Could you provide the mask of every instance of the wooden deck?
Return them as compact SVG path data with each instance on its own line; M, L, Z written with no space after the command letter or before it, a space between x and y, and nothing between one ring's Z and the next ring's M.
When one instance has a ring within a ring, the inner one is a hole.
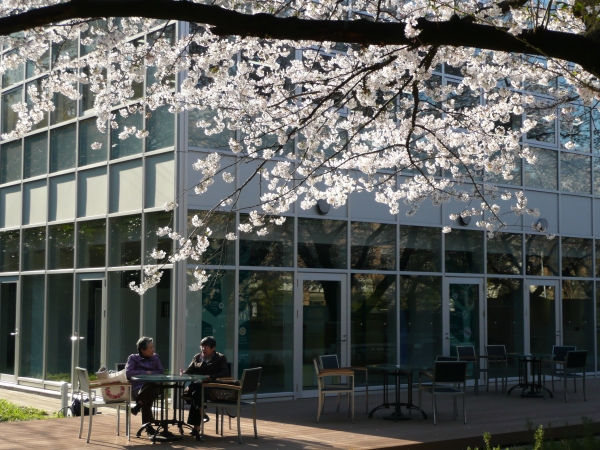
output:
M556 437L581 432L582 416L600 425L600 379L588 379L586 403L580 390L574 395L571 384L569 388L569 403L565 403L561 383L556 384L555 399L520 398L516 389L511 396L482 392L476 397L470 388L467 397L467 424L452 419L452 398L441 398L438 402L438 424L434 426L431 416L426 420L419 420L415 412L411 421L395 422L381 419L390 411L383 409L370 420L364 413L364 396L357 394L356 419L353 425L345 412L335 413L335 398L328 398L320 423L316 423L317 399L294 401L260 401L258 407L258 440L253 439L249 408L243 412L242 431L245 446L269 449L413 449L418 450L441 449L448 450L482 446L483 432L491 432L493 445L528 442L530 437L525 427L529 421L534 426L552 426L552 434ZM207 425L205 442L198 442L189 435L181 441L153 445L146 439L133 436L130 442L123 436L115 436L115 416L107 413L111 409L104 409L105 413L95 416L90 446L78 437L79 418L54 419L50 420L0 424L0 449L73 449L170 448L240 449L234 420L231 431L226 425L224 438L215 434L214 414L210 414L212 419ZM374 392L370 397L371 408L381 402L382 392ZM431 411L430 396L424 394L424 408L428 415ZM133 418L134 434L140 424L140 416ZM17 394L12 394L11 400L16 401Z

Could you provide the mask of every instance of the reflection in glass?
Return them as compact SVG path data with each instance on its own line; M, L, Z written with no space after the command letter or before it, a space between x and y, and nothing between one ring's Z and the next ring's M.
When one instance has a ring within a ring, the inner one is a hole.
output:
M376 270L395 270L396 250L396 225L365 222L351 222L351 266L353 269Z
M35 86L38 96L42 93L42 84L46 77L43 77L26 84L26 100L28 109L30 110L34 107L34 102L29 94L32 87ZM48 126L48 113L44 110L42 118L38 123L32 125L32 130L37 130Z
M600 195L600 158L594 157L593 158L594 172L593 192L596 196Z
M79 122L79 166L83 166L96 163L107 161L107 133L102 133L98 130L96 118L91 118ZM101 146L98 150L91 147L94 144L100 144Z
M561 239L562 249L562 275L574 277L593 277L592 267L593 253L593 244L591 239L564 237Z
M72 124L64 127L51 129L50 162L50 171L51 173L63 170L74 168L76 160L76 124Z
M110 229L110 241L109 266L118 266L141 265L141 215L134 215L128 216L113 217L109 219Z
M557 178L558 172L557 152L552 150L534 149L538 159L534 165L524 161L525 173L524 186L546 189L558 190Z
M30 78L38 74L46 72L49 70L49 60L50 52L49 47L42 55L39 59L35 61L29 60L26 63L26 78Z
M578 104L574 104L560 108L560 143L562 148L573 145L572 150L583 152L590 152L591 133L591 118L590 109Z
M244 266L291 267L293 266L293 248L294 218L287 218L283 225L267 224L268 234L264 236L260 236L256 233L257 228L249 233L239 233L240 250L239 265ZM245 223L249 221L249 216L246 214L240 214L240 223Z
M541 235L526 235L526 275L549 276L559 276L559 262L558 258L559 239L555 238L550 240L545 236Z
M22 101L22 93L23 89L22 88L15 89L7 93L2 96L2 133L8 133L14 130L18 119L18 113L13 110L12 106Z
M9 231L0 232L0 272L13 272L19 270L20 236L20 233L18 229Z
M49 274L48 279L48 296L46 326L47 326L45 359L46 363L46 371L45 380L71 382L72 321L73 307L73 274Z
M481 231L461 230L452 230L452 232L445 234L445 265L446 272L463 273L483 273L484 265L483 240L484 235Z
M143 140L138 138L134 135L130 135L124 139L119 139L119 135L123 132L124 127L134 127L138 130L143 130L143 119L142 114L130 114L126 117L121 116L121 112L126 110L121 110L115 113L116 116L115 120L118 124L119 128L115 129L111 129L111 140L110 159L116 159L141 153L143 149Z
M140 313L141 297L129 288L130 282L140 283L142 274L138 271L120 271L116 272L108 272L108 278L109 292L107 298L108 311L107 324L107 367L114 367L116 363L126 362L129 355L134 353L135 345L140 336ZM164 358L160 350L165 351L165 342L159 342L155 339L155 347L165 369L169 368L169 360Z
M238 358L239 364L237 377L241 376L242 372L245 368L262 367L261 384L261 392L293 392L293 341L294 337L293 324L294 311L293 300L293 272L249 271L240 270L239 275L239 303Z
M77 268L98 267L105 267L106 241L106 221L102 219L90 221L79 222L78 227L78 249Z
M235 221L235 214L213 212L207 217L207 211L198 211L188 210L188 234L194 233L194 241L199 234L202 237L208 227L212 232L209 241L209 246L203 254L202 259L203 263L214 265L235 265L235 241L225 239L226 235L231 232L236 232ZM195 215L206 224L195 231L192 220Z
M147 116L147 126L146 128L149 133L147 140L147 151L151 151L174 146L174 140L175 118L174 114L169 112L169 105L163 105L153 111L148 111Z
M13 84L23 81L24 77L24 67L23 63L17 65L17 67L11 68L7 67L2 77L2 88L6 88ZM5 54L3 59L8 59L6 58L13 55L17 56L17 52L18 51L14 50Z
M64 224L54 225L48 227L48 270L59 269L66 269L74 267L74 247L75 225L72 223L68 223Z
M77 108L77 100L70 99L70 98L60 93L55 93L53 99L55 108L50 114L51 125L53 125L69 120L76 118Z
M522 352L524 349L524 325L522 280L511 278L488 278L487 281L487 344L492 345L506 345L506 352Z
M229 139L235 139L235 130L230 130L226 127L221 131L217 133L209 135L205 135L204 128L197 127L199 126L195 125L203 120L213 124L216 113L208 109L200 111L196 109L188 111L188 146L191 147L215 149L229 149Z
M578 351L588 349L588 357L586 363L588 370L594 370L594 359L592 356L594 345L595 328L593 319L594 313L593 289L594 285L593 281L571 280L562 280L562 333L563 345L576 346Z
M529 107L526 114L528 120L532 120L536 122L536 124L531 130L527 132L527 139L554 144L555 143L556 133L555 127L556 123L556 119L546 120L549 118L557 116L555 108L549 107L548 103L538 100L537 105Z
M15 364L16 336L11 334L18 328L16 323L17 305L17 282L11 283L5 282L0 284L0 373L10 375L14 375Z
M554 286L537 285L529 285L530 325L530 353L550 353L556 342L556 322L555 299L556 292Z
M147 291L144 296L143 305L143 334L154 338L155 346L155 350L159 355L162 364L166 371L170 366L170 348L172 299L171 297L172 289L172 270L164 270L160 283L154 288ZM218 350L222 352L220 345Z
M172 212L158 211L160 212L147 213L144 215L145 219L145 231L146 235L145 240L145 251L144 264L156 264L162 262L166 262L168 257L172 252L173 240L167 236L158 236L157 234L158 228L163 228L167 226L172 226ZM164 260L156 260L150 256L154 249L164 251L167 255Z
M46 131L32 136L26 137L24 143L24 178L28 178L47 174L48 144L48 136Z
M353 274L351 280L351 347L352 351L350 365L363 367L369 364L396 364L396 338L397 334L396 317L396 275L362 274Z
M430 365L437 355L443 354L442 328L442 278L433 276L400 276L400 298L401 306L399 327L400 331L400 364L411 364L425 367Z
M463 284L451 283L448 288L449 290L449 335L450 355L458 355L456 346L474 346L477 354L481 353L479 346L480 339L479 320L479 284Z
M485 172L485 181L494 184L506 185L519 186L522 184L522 161L520 158L516 158L513 162L514 165L510 172L511 179L505 179L502 173L497 174L489 172ZM507 165L504 166L508 169Z
M20 357L19 372L19 376L24 377L41 379L43 375L44 321L44 275L21 276L21 326L19 330Z
M342 269L346 268L347 250L347 222L344 221L298 218L298 267L315 268L333 268Z
M21 179L21 139L10 143L0 146L0 184L16 181Z
M400 270L405 271L417 271L440 272L441 268L442 253L441 238L442 234L439 228L408 226L400 226Z
M590 158L587 156L569 153L561 152L560 158L561 162L561 190L568 192L591 193L591 173Z
M100 366L101 350L103 279L97 279L95 280L81 280L79 283L79 318L78 323L79 337L83 338L78 341L78 365L87 369L89 373L94 374ZM133 316L130 324L132 328L137 328L138 320L133 320Z
M502 233L495 233L493 238L487 239L487 272L490 274L522 274L522 235L518 234Z
M37 270L45 270L45 263L46 231L45 227L38 227L23 229L22 260L22 271Z

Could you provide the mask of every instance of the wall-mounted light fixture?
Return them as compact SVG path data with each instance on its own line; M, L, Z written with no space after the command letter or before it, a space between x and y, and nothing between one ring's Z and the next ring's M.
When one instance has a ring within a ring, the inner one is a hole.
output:
M532 228L537 231L541 232L545 232L546 231L548 227L548 223L547 219L543 218L539 218L537 221L532 224Z
M459 216L456 220L457 223L462 226L466 226L470 224L471 220L471 216L466 216L464 217L460 215Z
M330 210L330 206L327 202L326 200L321 199L317 201L317 212L322 215L327 215Z

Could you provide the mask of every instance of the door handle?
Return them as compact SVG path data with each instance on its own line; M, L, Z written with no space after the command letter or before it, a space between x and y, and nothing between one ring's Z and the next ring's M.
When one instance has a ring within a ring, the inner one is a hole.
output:
M9 334L12 336L14 336L18 337L19 335L18 329L16 329L15 332Z
M346 342L347 340L346 335L342 335L341 340L342 342Z
M449 333L445 333L445 339L448 340L449 338Z

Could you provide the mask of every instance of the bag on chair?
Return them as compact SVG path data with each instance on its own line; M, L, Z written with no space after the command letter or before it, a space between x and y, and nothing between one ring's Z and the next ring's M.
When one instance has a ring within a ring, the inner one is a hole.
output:
M103 399L107 403L116 402L131 401L130 394L129 396L130 390L127 386L120 385L118 386L105 385L99 386Z
M125 370L117 371L119 372L109 371L103 364L99 369L96 375L100 384L113 383L128 383Z

